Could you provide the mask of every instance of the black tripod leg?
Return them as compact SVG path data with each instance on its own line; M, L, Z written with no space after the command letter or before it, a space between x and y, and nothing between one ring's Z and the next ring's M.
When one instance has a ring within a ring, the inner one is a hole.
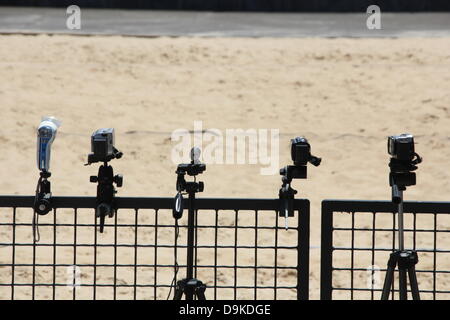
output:
M399 286L400 300L407 300L407 270L403 269L399 269Z
M413 300L420 300L420 296L418 286L417 278L415 268L414 266L410 266L412 267L408 268L408 272L411 289Z
M175 287L174 298L173 300L180 300L182 299L183 291L183 287L180 286L180 284L177 284L176 289Z
M386 271L386 275L384 279L383 291L381 295L381 300L388 300L390 291L391 291L392 281L394 277L394 271L395 267L397 264L396 257L394 253L393 252L389 258L388 265L388 267Z
M205 294L206 286L204 285L200 285L202 286L197 287L196 291L196 295L199 301L200 300L206 300Z

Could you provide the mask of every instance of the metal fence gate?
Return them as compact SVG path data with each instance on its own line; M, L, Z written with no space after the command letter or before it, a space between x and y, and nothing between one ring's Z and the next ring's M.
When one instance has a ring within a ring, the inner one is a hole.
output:
M32 236L32 208L34 196L0 196L0 299L167 299L173 286L175 265L174 252L177 247L178 263L178 279L185 278L187 211L179 222L179 239L175 241L175 223L172 216L173 198L116 198L119 212L112 218L106 218L104 233L98 233L94 209L96 205L94 197L53 197L54 210L48 214L39 218L40 241L34 244ZM279 203L279 199L196 199L197 218L196 257L195 276L207 285L206 299L308 299L309 277L309 200L294 200L295 218L289 218L290 228L286 232L283 220L276 213Z
M389 254L396 248L396 207L391 202L379 201L360 201L326 200L322 202L321 267L321 299L380 299ZM404 202L405 234L405 248L417 250L419 257L419 262L416 267L420 293L422 299L450 299L450 293L450 220L450 202ZM398 299L398 280L395 279L391 297Z

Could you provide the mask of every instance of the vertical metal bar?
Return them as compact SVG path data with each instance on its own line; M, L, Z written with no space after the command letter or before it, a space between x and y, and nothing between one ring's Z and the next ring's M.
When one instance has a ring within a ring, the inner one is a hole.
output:
M158 209L155 209L155 227L154 225L155 234L154 245L155 243L154 250L154 300L158 299L157 298L157 255L158 249L157 251L158 243L158 213L159 213Z
M375 245L376 239L375 235L376 223L376 212L372 212L372 239L371 258L371 266L372 264L371 273L371 300L374 300L374 277L375 269L374 271L375 261Z
M417 242L416 233L417 233L416 230L417 227L416 222L417 218L416 220L417 213L415 212L413 212L413 250L416 250L416 240Z
M32 249L33 247L32 254L32 300L35 300L35 286L36 268L36 243L37 242L33 241L33 244Z
M187 242L186 244L187 248L186 277L188 279L192 279L194 274L193 273L194 248L195 228L195 193L190 193L189 196L188 225L187 234ZM185 295L187 300L193 300L193 294L192 290L186 290Z
M354 301L354 264L355 234L355 213L353 210L351 213L351 252L350 250L351 255L350 264L351 262L350 271L350 277L351 275L350 282L350 299Z
M237 258L238 254L237 250L238 242L238 210L235 210L235 215L234 242L234 300L237 300L237 269L238 263Z
M438 214L434 213L434 231L433 238L434 236L433 242L434 246L433 255L433 299L436 300L436 276L437 256L437 215Z
M216 208L215 213L215 233L214 238L215 236L214 244L215 242L214 251L214 300L217 300L217 273L218 253L218 211Z
M255 235L254 239L255 243L254 254L254 300L257 300L257 288L258 268L258 221L258 210L255 210Z
M404 250L404 223L403 204L403 191L399 190L399 194L401 198L401 202L398 205L398 232L399 246L399 250L402 251Z
M93 228L94 234L94 261L93 280L93 300L96 300L96 296L97 280L97 221L95 213L93 216L94 220L94 230Z
M16 244L15 246L16 240L16 207L13 207L13 213L12 232L12 259L11 278L11 300L14 300L15 278L15 254L16 256L15 250Z
M396 214L394 211L393 216L393 226L392 245L392 251L395 251L396 249ZM391 297L393 301L394 299L395 301L395 269L394 272L391 289L392 291Z
M277 292L278 280L277 276L278 272L278 223L278 213L279 212L275 211L275 219L276 223L275 230L274 249L274 255L275 253L274 262L274 300L277 300Z
M52 300L56 300L56 251L57 245L56 247L57 241L57 232L56 230L57 226L56 215L57 217L57 210L58 209L54 208L53 213L53 267L52 292Z
M73 294L73 300L76 300L76 272L77 258L76 260L77 254L77 208L74 208L74 240L73 251L73 268L72 272L73 272L72 276L73 278L72 282L73 288L72 286Z
M194 259L193 263L194 271L194 277L197 278L197 267L198 243L198 221L198 210L196 210L194 211L195 217L195 222L194 237L195 241L194 252Z
M333 211L331 203L327 201L322 201L321 226L321 270L320 287L321 285L320 294L321 300L332 300L332 271L333 249Z
M310 247L310 204L309 200L301 200L301 208L298 212L298 219L297 234L298 238L297 263L297 299L302 300L309 300L309 281Z
M113 278L113 300L116 300L117 298L117 228L118 214L119 210L115 210L114 221L114 260L113 265L114 263L113 270L114 273Z
M135 229L134 254L134 287L133 300L136 300L137 298L137 256L138 232L138 210L139 209L135 208L135 226L134 231Z

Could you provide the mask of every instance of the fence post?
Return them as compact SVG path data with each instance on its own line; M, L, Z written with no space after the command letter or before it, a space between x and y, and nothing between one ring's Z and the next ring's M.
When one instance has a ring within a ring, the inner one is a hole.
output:
M333 212L334 211L330 210L329 203L326 199L322 203L321 226L321 262L320 293L320 300L332 300L332 271L333 239Z
M309 262L310 257L309 253L310 249L310 201L305 199L300 201L300 208L298 211L299 218L298 223L298 232L297 269L298 280L297 287L297 300L309 300Z

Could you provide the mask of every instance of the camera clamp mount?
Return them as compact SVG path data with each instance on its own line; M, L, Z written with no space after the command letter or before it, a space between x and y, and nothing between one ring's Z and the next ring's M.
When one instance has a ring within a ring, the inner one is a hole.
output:
M392 189L392 202L398 206L397 210L398 216L398 230L399 248L391 253L387 265L387 269L382 292L381 300L388 300L391 288L393 284L393 280L395 268L398 266L399 276L399 292L400 300L407 300L407 274L408 276L413 300L420 300L420 296L419 292L415 266L418 262L418 256L416 251L412 250L405 250L404 243L403 196L403 191L405 191L407 186L412 186L416 184L416 176L413 171L417 170L417 164L421 163L422 159L417 153L413 152L414 144L411 136L410 157L399 157L395 154L390 160L389 165L390 169L389 178L389 182Z
M115 195L117 191L114 186L115 183L118 188L123 186L123 176L120 174L114 175L113 168L107 163L113 159L119 159L124 155L111 144L104 143L103 145L111 149L111 152L100 153L93 143L93 153L88 155L88 161L87 165L97 162L104 162L99 168L97 176L90 176L90 183L97 183L96 212L96 217L100 217L99 232L103 233L106 216L112 218L117 209L115 203ZM94 142L96 137L94 132L92 140ZM110 138L106 135L103 135L103 137ZM108 141L106 139L103 141L100 142ZM111 141L113 142L113 137Z
M187 254L186 278L177 282L174 294L174 300L181 300L184 293L186 300L193 300L194 296L199 300L206 300L205 295L206 285L201 281L194 277L194 252L196 233L196 219L195 196L196 192L203 192L204 188L204 183L195 179L197 175L203 173L206 169L206 165L201 163L198 159L200 155L200 150L194 147L191 151L191 163L178 165L176 172L177 176L176 188L178 192L175 198L175 203L173 211L173 215L176 220L182 218L183 208L183 198L182 193L185 192L188 194L189 211L188 209ZM185 181L185 175L194 176L194 181Z
M40 171L40 177L38 183L34 205L35 212L41 215L45 215L52 210L51 191L51 184L48 179L51 175L51 173L47 171Z
M32 224L33 234L33 238L34 242L39 242L40 238L38 226L39 215L46 215L51 211L53 207L52 203L51 184L49 180L51 173L45 170L41 170L39 179L37 185L36 189L34 202L33 207L34 210Z
M285 227L286 231L288 228L287 219L294 216L293 203L294 198L298 191L291 187L292 179L307 179L307 163L309 162L315 166L319 166L321 162L321 158L316 157L311 154L311 149L310 145L306 139L302 137L291 139L291 157L295 165L289 165L280 169L280 174L282 177L282 185L279 191L279 197L280 201L279 214L280 217L285 217Z
M115 201L114 197L117 192L115 189L113 184L115 183L117 187L122 187L123 183L123 176L119 174L118 175L114 175L112 166L108 165L106 161L104 164L99 167L98 176L90 176L90 183L98 183L97 187L96 210L96 217L100 217L99 232L103 233L105 221L105 217L107 216L111 218L113 217L116 210Z

